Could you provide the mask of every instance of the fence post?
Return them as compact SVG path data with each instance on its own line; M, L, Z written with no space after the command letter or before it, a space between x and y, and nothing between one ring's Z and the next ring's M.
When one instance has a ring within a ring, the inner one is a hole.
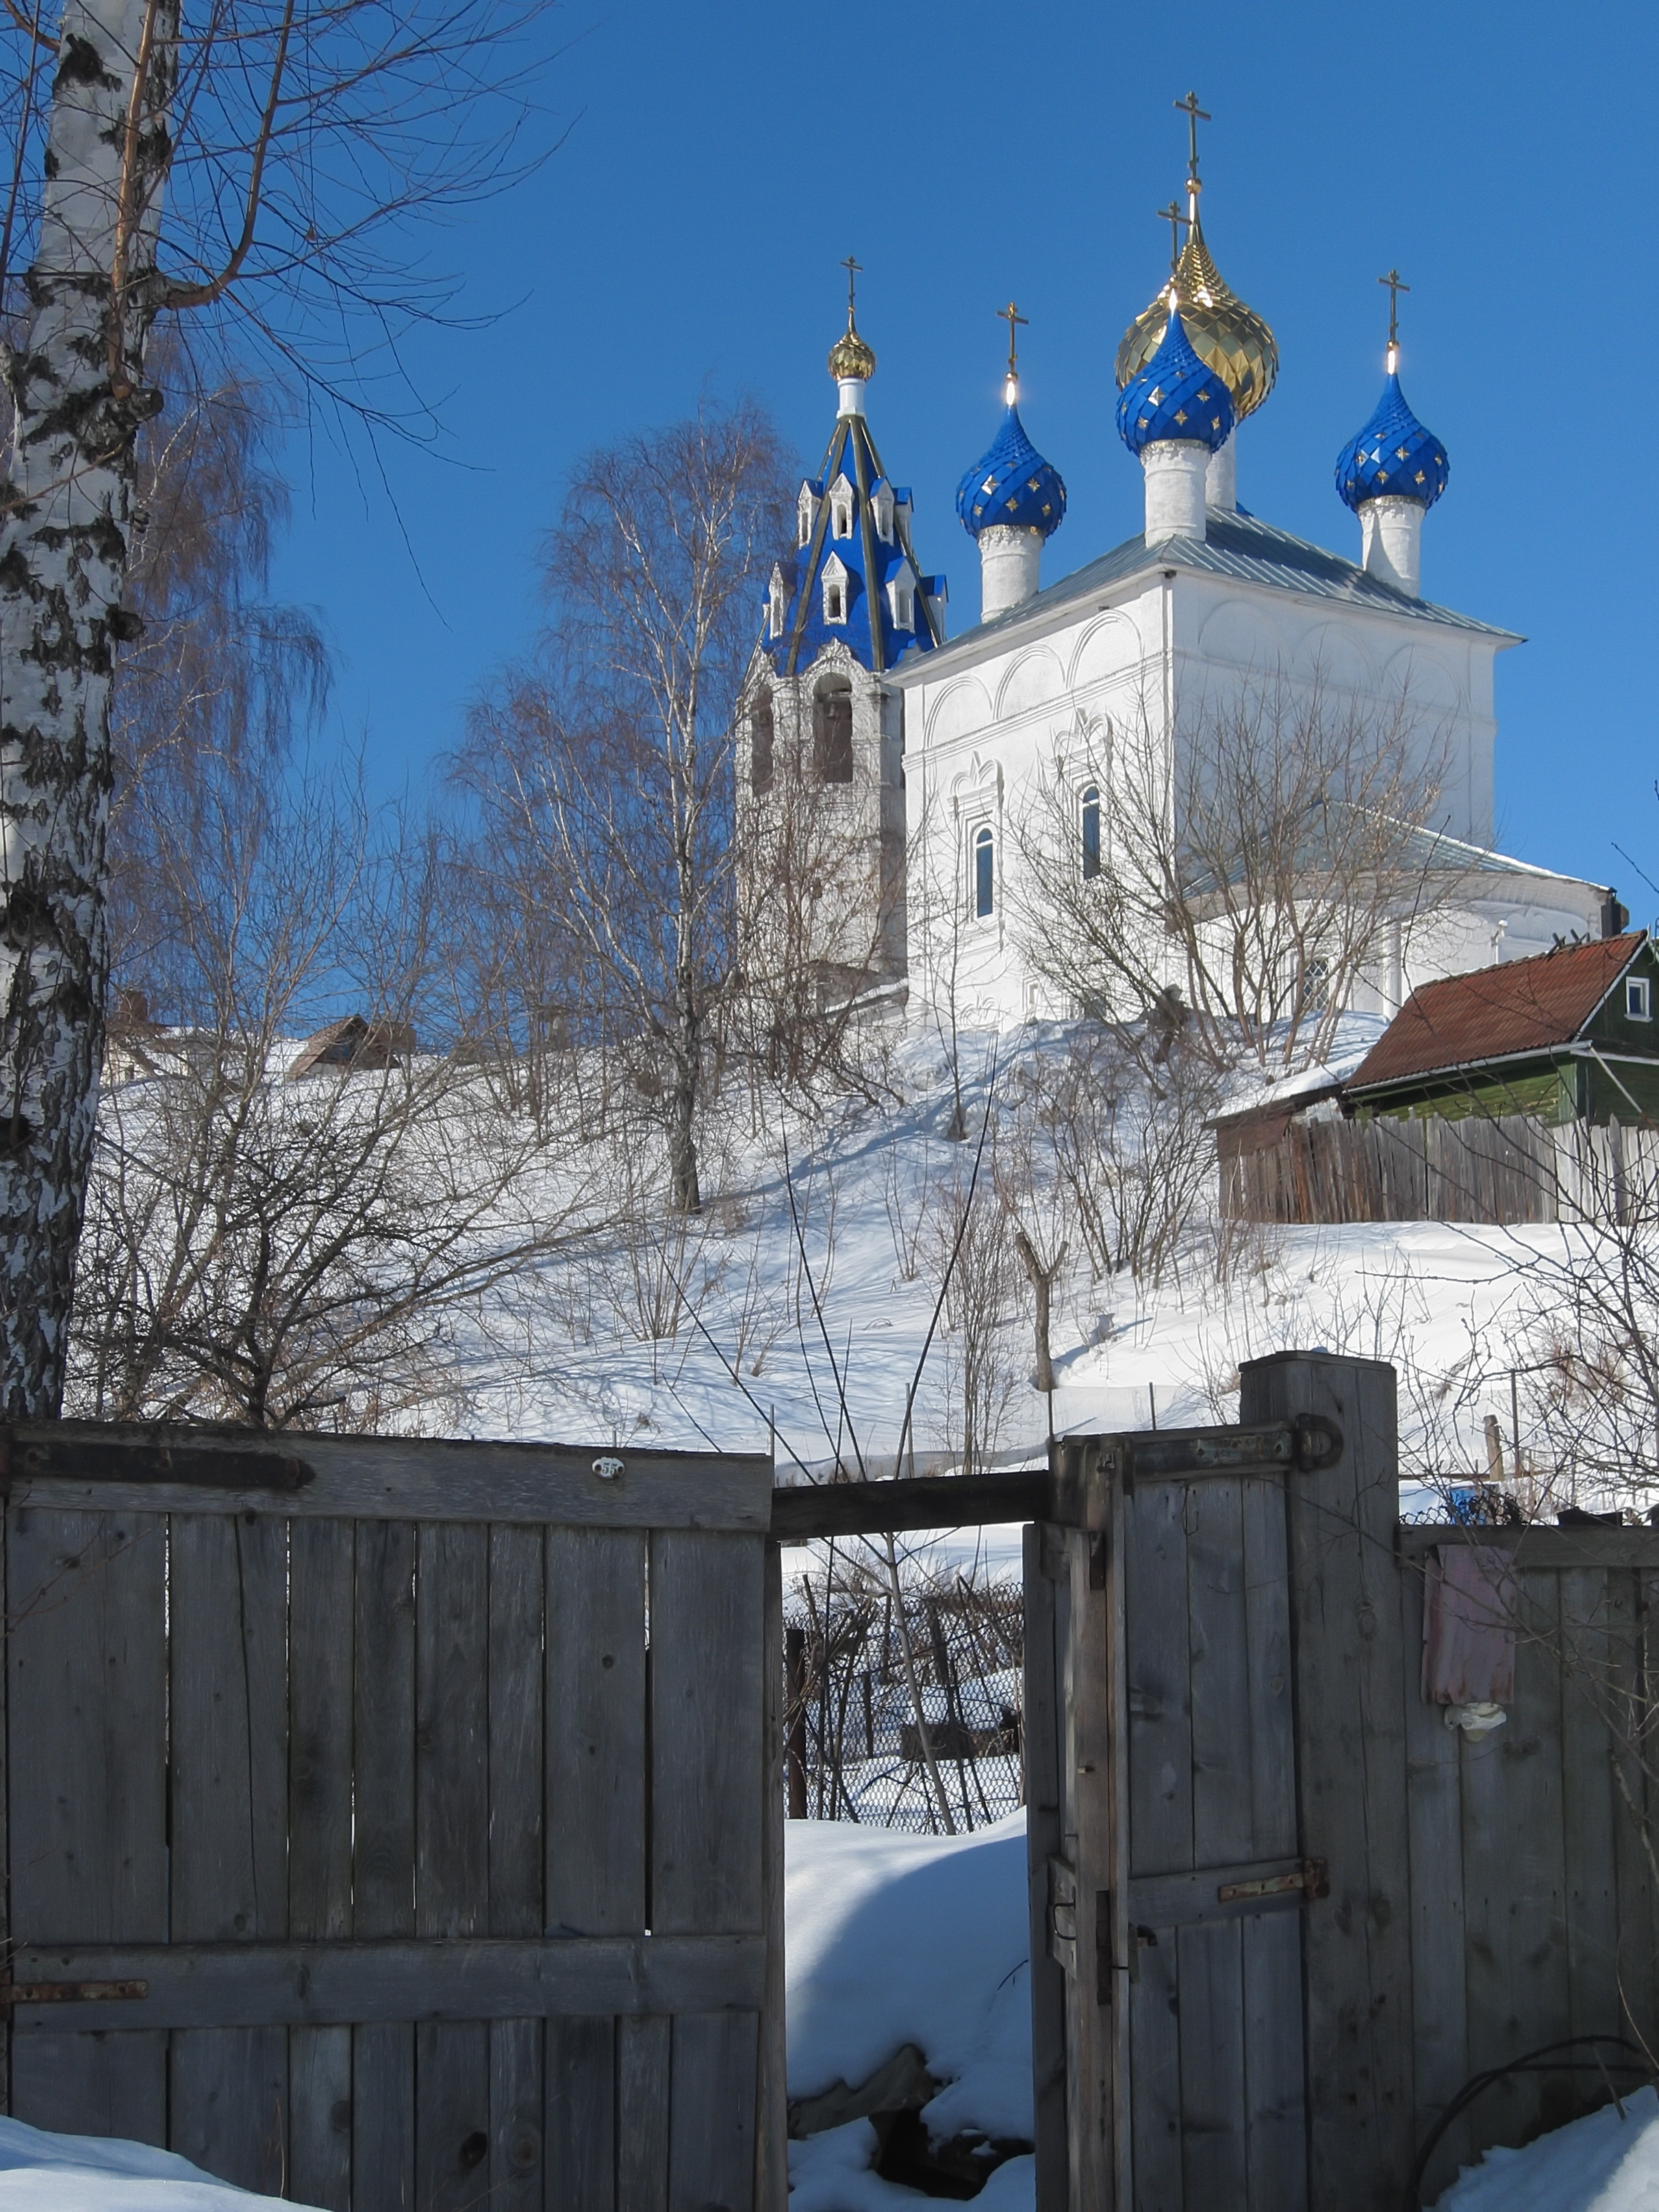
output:
M805 1820L808 1814L806 1769L807 1735L805 1705L805 1631L793 1624L786 1629L787 1713L787 1814L790 1819Z
M1304 1964L1310 2204L1355 2212L1395 2212L1413 2152L1413 2029L1403 1648L1395 1536L1398 1517L1396 1375L1387 1364L1313 1353L1282 1353L1242 1367L1241 1419L1248 1425L1320 1414L1335 1421L1345 1440L1338 1462L1317 1474L1286 1476L1300 1854L1328 1863L1331 1894L1305 1914Z

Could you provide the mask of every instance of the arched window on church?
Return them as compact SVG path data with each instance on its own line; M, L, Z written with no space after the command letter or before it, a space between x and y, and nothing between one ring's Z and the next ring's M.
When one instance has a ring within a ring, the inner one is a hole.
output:
M775 770L775 720L771 693L763 690L755 702L750 717L750 781L752 790L758 795L768 792L773 785Z
M1101 804L1098 787L1091 782L1081 793L1080 817L1081 872L1085 879L1096 877L1101 872Z
M804 549L810 542L816 517L816 502L809 484L802 483L798 500L798 544Z
M854 773L851 686L848 678L829 675L819 683L813 699L813 763L816 780L823 784L851 784Z
M983 826L975 832L973 843L973 873L975 915L979 920L991 917L994 911L995 872L994 833L989 826Z

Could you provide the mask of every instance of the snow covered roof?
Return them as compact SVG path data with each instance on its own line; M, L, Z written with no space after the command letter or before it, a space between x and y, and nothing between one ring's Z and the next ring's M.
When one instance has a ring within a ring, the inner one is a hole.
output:
M1019 626L1148 571L1169 568L1226 577L1352 605L1514 644L1522 641L1519 634L1488 624L1423 599L1411 599L1351 561L1262 521L1244 510L1212 509L1208 512L1205 542L1176 537L1149 546L1140 532L1003 615L952 640L945 658L962 646L982 647L988 637ZM928 661L929 678L942 672L944 661Z

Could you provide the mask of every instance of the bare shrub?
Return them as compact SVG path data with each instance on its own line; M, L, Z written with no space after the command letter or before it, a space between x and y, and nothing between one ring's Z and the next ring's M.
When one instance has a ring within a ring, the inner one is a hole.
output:
M1032 969L1081 1012L1123 1024L1162 1018L1219 1067L1243 1051L1265 1065L1297 1066L1323 1056L1356 983L1377 964L1385 933L1410 933L1445 858L1428 830L1438 806L1441 746L1405 691L1381 710L1343 698L1317 674L1295 682L1282 672L1243 680L1179 708L1172 728L1160 703L1142 700L1118 724L1080 735L1010 825L1022 866L1010 889L1023 948ZM1079 865L1078 792L1089 784L1109 794L1097 867Z
M559 1247L578 1216L580 1176L525 1122L506 1118L464 1056L415 1041L432 946L433 892L423 851L372 817L355 793L313 781L295 792L280 760L257 775L244 763L201 773L189 794L148 788L146 844L166 884L172 1021L133 1017L117 1036L94 1157L72 1347L70 1404L102 1419L205 1419L262 1426L403 1425L436 1407L452 1422L465 1395L465 1338L480 1299ZM301 1036L344 998L366 1017L361 1048L288 1080Z

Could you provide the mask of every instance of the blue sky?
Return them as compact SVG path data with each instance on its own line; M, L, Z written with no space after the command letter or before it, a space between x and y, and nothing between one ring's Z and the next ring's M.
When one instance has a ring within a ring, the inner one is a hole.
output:
M918 554L951 579L954 630L975 619L976 562L951 507L955 483L996 428L1006 299L1023 311L1023 410L1030 433L1068 481L1070 515L1044 556L1053 580L1139 526L1139 477L1113 429L1115 345L1166 270L1168 229L1153 215L1182 186L1186 126L1170 104L1192 84L1214 118L1202 139L1206 234L1224 277L1273 323L1282 356L1279 386L1242 441L1240 499L1267 519L1346 552L1358 535L1331 486L1334 453L1376 401L1388 301L1376 275L1396 263L1413 289L1401 304L1402 378L1414 409L1449 448L1451 487L1425 526L1425 591L1528 638L1498 662L1498 841L1525 858L1618 883L1640 921L1659 913L1614 840L1659 881L1659 714L1655 698L1656 291L1650 267L1657 9L1407 0L1387 9L1277 0L1191 16L1068 0L876 6L868 0L566 0L548 100L569 135L546 167L507 197L465 212L431 243L432 263L466 272L463 305L485 326L421 334L410 359L445 422L441 456L386 443L376 461L313 431L290 448L295 520L277 562L276 590L319 610L341 663L332 735L363 747L382 787L417 786L431 760L460 740L467 701L536 631L536 542L556 511L562 475L583 448L686 413L702 394L758 397L815 464L834 416L823 356L842 319L842 256L861 261L860 325L879 356L869 412L888 469L915 490Z

